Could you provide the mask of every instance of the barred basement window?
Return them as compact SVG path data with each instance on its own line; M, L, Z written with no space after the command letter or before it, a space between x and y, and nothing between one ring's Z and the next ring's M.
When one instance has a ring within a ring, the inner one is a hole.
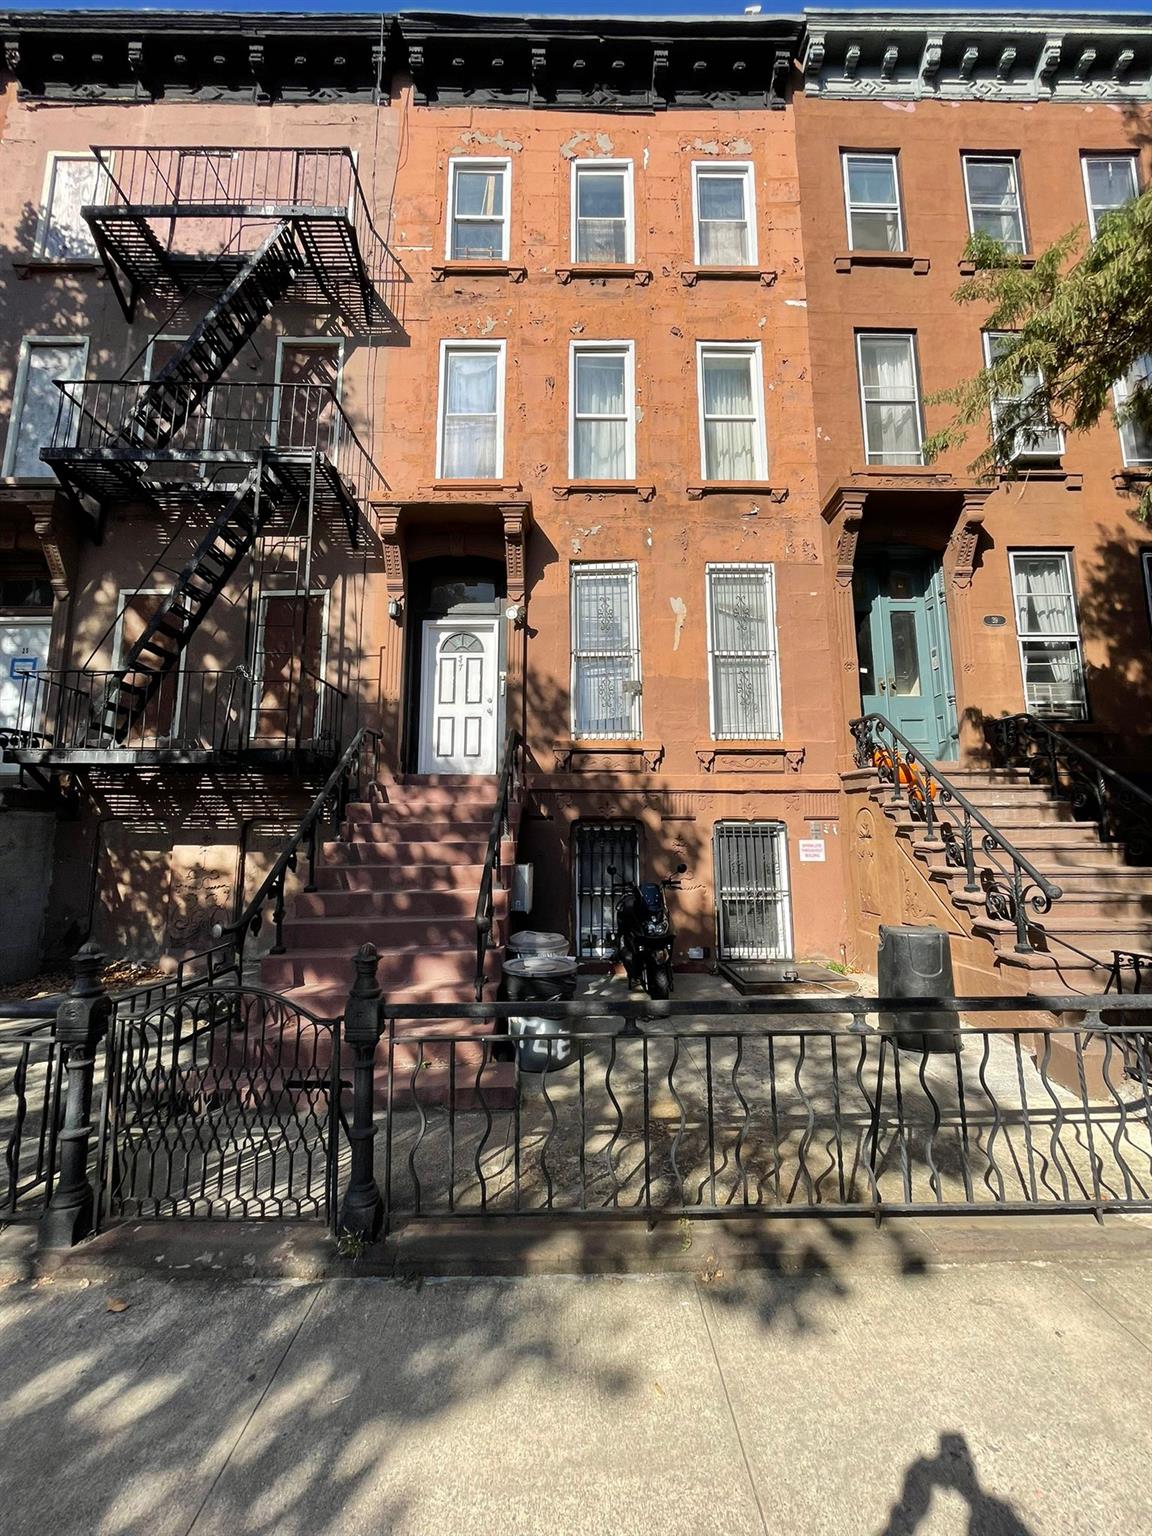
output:
M711 736L715 739L773 739L781 735L778 661L773 566L765 564L707 566L707 592Z
M611 823L578 823L574 830L575 862L575 931L577 956L583 958L608 958L614 946L610 937L615 925L615 906L625 883L639 881L639 829L635 823L615 822Z
M762 960L790 958L793 950L787 865L786 829L783 824L771 822L719 822L714 829L714 859L716 894L718 956L722 959Z
M631 563L574 564L571 571L572 695L572 729L574 738L639 739L641 732L641 691L636 566Z

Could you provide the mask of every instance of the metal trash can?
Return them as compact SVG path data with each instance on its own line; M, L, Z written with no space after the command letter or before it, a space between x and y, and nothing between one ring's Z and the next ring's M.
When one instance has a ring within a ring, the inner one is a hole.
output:
M568 956L568 941L564 935L558 933L540 932L533 930L526 930L508 937L506 947L516 959L534 955Z
M955 996L949 935L935 926L881 925L879 929L878 966L878 990L881 997L932 997L950 1001ZM881 1026L895 1031L896 1044L903 1049L922 1051L953 1051L958 1043L958 1018L954 1007L937 1009L917 1009L897 1014L889 1012L880 1014Z
M509 1002L566 1001L574 998L577 982L577 961L572 957L549 955L531 955L504 962L502 991ZM556 1037L570 1033L572 1026L568 1020L525 1015L510 1017L508 1021L509 1034L515 1042L516 1058L520 1071L541 1072L559 1069L575 1061L577 1052L571 1042Z

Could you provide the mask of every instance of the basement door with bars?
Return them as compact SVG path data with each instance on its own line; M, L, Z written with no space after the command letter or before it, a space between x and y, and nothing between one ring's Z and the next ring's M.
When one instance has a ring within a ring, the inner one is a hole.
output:
M498 619L444 619L424 620L422 650L419 773L495 774L502 681L499 669Z

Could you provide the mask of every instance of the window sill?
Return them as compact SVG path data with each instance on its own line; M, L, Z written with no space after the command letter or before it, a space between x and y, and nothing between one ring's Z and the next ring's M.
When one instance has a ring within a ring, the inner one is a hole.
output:
M504 262L453 260L431 266L431 277L433 282L442 282L448 277L507 277L517 284L527 279L527 267L519 265L514 265Z
M774 504L783 503L789 495L787 487L775 486L767 482L758 480L743 481L739 480L725 481L717 480L687 485L684 489L689 500L698 501L706 496L720 494L747 494L756 495Z
M522 488L520 482L506 482L491 480L437 479L432 484L432 490L438 493L469 493L486 492L495 497L502 497L518 494Z
M1020 256L1005 263L1003 267L991 268L978 268L976 263L972 260L962 259L958 261L958 269L961 276L968 277L975 276L978 270L995 271L1001 271L1013 267L1017 267L1023 270L1031 270L1035 266L1036 258L1029 256Z
M557 281L564 285L578 279L622 279L634 281L637 285L644 286L650 283L652 278L652 270L639 267L632 263L615 264L611 263L575 263L568 266L559 267L555 269Z
M804 762L806 748L789 748L781 738L751 740L716 740L695 745L695 755L702 770L707 773L729 773L762 772L773 773L800 772Z
M8 475L0 477L0 501L7 503L17 503L31 499L49 503L53 501L59 489L59 483L54 476L48 478L32 477L21 477Z
M101 274L104 270L103 265L97 258L67 258L63 259L34 258L27 260L13 260L12 267L22 279L40 273L67 274Z
M1080 491L1083 486L1083 475L1079 473L1071 473L1057 464L1049 463L1040 463L1033 465L1025 463L1001 467L998 471L998 478L1001 483L1010 482L1014 483L1032 481L1043 483L1063 483L1069 491Z
M926 275L930 269L930 258L916 256L907 252L871 251L853 251L834 255L834 268L838 273L847 274L855 267L874 267L911 269L914 275Z
M657 772L666 752L662 743L647 740L627 739L614 740L582 739L553 741L552 748L557 772L582 772L578 759L588 759L585 771L635 771ZM597 762L604 759L614 760L609 764Z
M552 485L553 496L558 500L564 500L573 495L590 494L615 494L627 496L633 495L643 502L650 502L655 496L655 486L650 484L641 484L634 481L604 479L606 480L575 480L561 484Z
M776 283L777 271L761 269L755 266L713 266L694 266L681 269L681 280L684 286L693 287L700 281L714 280L729 281L750 281L757 282L766 287L771 287Z
M1134 465L1125 467L1113 473L1112 478L1114 486L1118 491L1132 491L1138 489L1142 489L1152 483L1152 465Z

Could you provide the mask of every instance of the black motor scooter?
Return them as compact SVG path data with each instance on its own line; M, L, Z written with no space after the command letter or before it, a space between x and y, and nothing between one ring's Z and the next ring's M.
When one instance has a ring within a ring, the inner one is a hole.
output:
M682 863L677 866L676 873L660 882L625 882L615 907L614 960L624 966L630 989L643 988L652 999L668 999L673 991L673 958L674 936L670 924L665 894L665 889L680 889L680 881L675 877L686 872L687 866ZM615 879L616 869L610 866L608 872Z

